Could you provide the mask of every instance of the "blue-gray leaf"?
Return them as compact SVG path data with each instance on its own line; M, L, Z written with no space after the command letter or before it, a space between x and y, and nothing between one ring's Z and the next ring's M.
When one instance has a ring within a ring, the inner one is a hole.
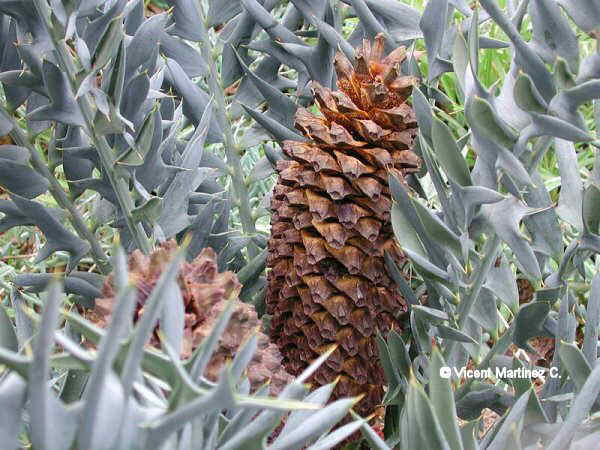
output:
M54 64L46 60L43 64L43 79L51 101L49 105L40 107L28 114L28 118L32 120L52 120L72 125L85 126L85 121L77 103L71 91L65 74Z
M2 145L0 148L0 185L10 192L29 199L32 199L47 191L49 184L47 180L31 168L28 163L29 159L29 154L26 148L9 145Z
M519 225L522 219L526 216L536 213L536 209L527 207L519 200L513 197L511 197L493 204L482 206L482 212L501 239L505 241L514 252L519 262L528 275L536 279L541 279L541 274L539 266L530 244L527 239L519 230Z
M69 264L66 270L70 271L75 267L77 263L88 251L90 247L88 242L84 241L66 229L49 210L39 203L25 199L16 195L11 195L11 199L24 216L28 218L36 225L40 228L47 240L46 245L40 250L36 259L38 262L47 258L56 251L62 250L70 253Z

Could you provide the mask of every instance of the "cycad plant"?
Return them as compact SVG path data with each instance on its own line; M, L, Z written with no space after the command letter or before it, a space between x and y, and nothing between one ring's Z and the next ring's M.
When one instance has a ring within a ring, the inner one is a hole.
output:
M10 448L21 445L37 448L332 448L360 429L370 448L593 448L597 440L598 243L599 239L597 146L599 9L594 1L551 0L495 1L434 0L406 3L399 0L177 0L160 3L163 12L147 14L144 0L0 0L0 243L0 371L0 426ZM517 379L495 374L475 381L440 367L479 369L535 369L540 341L554 349L548 368L561 378ZM273 399L277 389L262 385L263 349L278 362L275 344L295 379ZM169 240L188 243L182 253L162 259L153 273L134 265L163 253ZM357 416L386 411L383 438ZM199 307L219 298L206 322ZM245 330L228 345L228 315L233 329ZM226 289L219 281L236 279L240 282ZM323 385L308 394L307 380ZM130 258L112 248L119 240ZM360 394L368 394L356 408L347 415ZM328 398L351 395L324 407ZM518 295L526 283L534 295ZM60 298L56 276L68 296ZM489 409L501 417L490 421Z
M372 41L379 32L384 35L388 52L400 43L421 36L418 26L419 12L394 1L316 2L191 0L169 1L170 10L145 18L144 0L123 0L72 2L29 0L24 2L0 1L0 81L3 93L0 111L0 136L10 135L12 148L2 156L1 187L11 195L3 200L3 231L14 227L37 225L47 244L36 260L42 263L57 253L62 262L68 254L67 273L81 262L106 274L111 270L107 254L112 246L103 239L116 231L125 250L148 253L155 243L189 234L194 237L188 251L192 259L207 245L217 252L221 269L227 267L239 274L244 286L241 297L264 310L268 199L272 181L268 178L282 153L266 141L302 138L293 127L297 105L307 106L313 101L310 85L313 80L330 89L335 85L333 58L339 46L350 55L364 37ZM256 120L260 126L249 126L247 116Z
M305 382L334 349L327 351L298 377L283 387L277 398L269 397L269 383L254 389L245 374L260 341L257 334L251 334L231 361L223 361L217 380L210 380L215 351L231 316L235 316L236 297L223 300L223 310L199 347L188 359L182 360L176 350L182 344L185 315L176 279L185 251L179 251L165 267L145 301L144 310L132 329L132 321L139 296L139 287L128 273L124 253L116 251L114 285L116 292L116 306L107 329L102 329L67 308L58 282L53 281L42 299L31 308L17 294L13 297L19 325L18 330L2 315L2 344L0 362L6 367L0 379L0 399L2 447L7 449L25 446L42 449L156 449L203 448L207 449L294 448L331 448L367 423L359 418L332 433L328 432L356 402L356 398L341 399L323 408L335 386L330 384L310 393ZM82 387L70 381L72 371L83 371L89 375L80 399L72 390ZM158 322L162 325L157 333L161 349L145 347ZM91 352L80 345L81 336L95 345L97 350ZM68 325L57 331L57 324L63 321ZM277 427L284 415L286 419L283 428ZM31 333L25 334L26 323Z
M580 112L582 107L595 105L600 96L596 53L579 62L579 43L569 17L583 34L598 32L569 2L526 2L518 6L510 2L505 12L492 0L482 0L485 17L477 7L454 33L435 31L439 10L452 10L446 1L429 2L421 22L428 49L453 48L452 54L439 55L455 73L468 133L457 138L452 130L459 123L445 111L449 100L438 93L440 71L429 75L431 87L413 91L413 102L419 126L418 148L427 170L420 190L409 190L397 178L389 178L393 198L392 219L395 235L426 287L426 306L413 294L410 318L412 337L391 332L381 350L388 377L386 426L390 440L404 448L416 445L428 448L594 448L597 444L596 411L599 391L597 361L599 309L597 262L598 219L596 167L584 181L577 164L577 150L597 149L598 142ZM491 18L508 39L511 67L501 87L485 87L480 79L480 22ZM553 154L558 162L561 189L553 199L542 175L541 165ZM549 367L538 367L532 338L554 338L554 356ZM533 300L520 306L516 277L527 279L534 288ZM505 369L545 369L545 379L502 375ZM457 372L461 368L492 372L481 379L468 378ZM482 414L487 407L502 417L483 428ZM530 43L524 40L518 30L529 23L533 30ZM387 260L390 267L396 272L392 259ZM433 54L428 53L430 71Z
M117 240L138 259L151 254L156 244L189 236L185 257L192 262L208 245L217 252L217 267L235 271L242 286L240 297L255 304L260 314L264 308L267 231L256 226L267 213L269 184L263 181L284 153L262 143L267 140L302 139L293 124L298 105L309 106L313 99L309 84L332 88L336 82L333 57L339 45L353 55L352 47L381 33L388 53L406 36L400 30L406 23L410 39L419 35L417 10L403 6L360 1L350 7L346 4L263 1L173 1L168 11L146 18L143 0L123 0L72 2L29 0L25 2L0 1L0 82L2 86L0 125L3 146L0 164L2 231L38 227L33 246L41 273L15 274L15 268L4 267L15 279L1 281L8 290L10 283L28 290L26 310L35 321L39 312L39 294L49 287L54 271L60 272L65 292L70 295L64 308L88 308L82 314L106 326L106 316L93 317L110 299L100 291L116 277L103 278L111 272L111 240ZM144 320L150 298L132 294L143 307L124 306L115 290L110 298L113 312L126 307L135 309L136 327L144 327L135 344L142 347L148 338L157 346L162 332L170 338L174 355L179 354L181 308L177 301L169 301L161 314L174 307L178 318L160 316L161 327ZM94 373L88 377L92 356L63 339L61 347L68 348L88 363L70 366L61 391L62 400L79 404L80 395L90 411L93 401L87 404L88 389L99 390ZM46 421L41 423L43 439L32 438L36 447L45 447L51 437L58 446L89 442L77 432L52 434ZM182 353L200 351L204 329L188 317L192 345ZM28 325L18 305L3 324L9 337L9 322ZM136 362L129 362L124 398L130 399ZM94 352L100 331L94 327L96 338L85 335L82 341ZM34 348L34 357L48 357L49 342ZM300 421L290 418L278 436L286 436ZM315 391L316 398L328 397L334 383ZM265 128L248 128L243 111ZM360 22L346 43L344 26ZM149 293L148 279L142 277L138 291ZM299 442L279 441L281 446L300 446ZM71 310L73 322L87 323ZM210 423L222 425L224 420L214 415ZM349 434L344 430L333 439L338 442ZM43 386L48 369L36 379ZM256 408L242 417L251 418L259 412ZM404 87L394 86L405 100ZM86 430L93 428L93 421L85 421ZM330 353L324 343L318 353ZM105 356L104 367L111 366L110 357ZM70 429L74 422L70 419L62 425ZM68 320L67 333L76 326ZM51 326L44 321L46 336ZM131 439L117 445L128 447Z

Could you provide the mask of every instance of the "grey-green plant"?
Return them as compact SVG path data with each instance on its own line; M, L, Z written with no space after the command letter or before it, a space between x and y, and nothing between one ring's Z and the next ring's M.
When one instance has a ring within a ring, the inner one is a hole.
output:
M231 299L210 334L190 358L184 361L175 350L182 333L168 326L174 335L161 335L162 350L149 349L146 344L160 318L183 324L183 309L164 306L181 299L175 279L185 252L181 250L165 270L146 301L143 315L133 328L131 318L137 299L137 289L128 276L126 259L123 251L114 251L114 279L118 293L115 310L108 328L104 331L69 308L58 279L51 282L46 292L38 298L14 293L13 300L17 317L17 327L0 311L0 368L0 431L3 448L70 449L174 449L191 448L214 449L253 449L332 448L367 423L360 417L330 432L331 428L345 416L357 399L340 399L325 406L334 386L330 384L312 392L306 381L331 352L326 352L274 398L269 396L268 383L252 393L244 371L259 343L254 335L241 347L235 358L224 366L217 383L204 378L204 370L232 313L235 299ZM86 373L85 383L77 382L76 372ZM286 425L273 434L284 416Z
M144 0L74 1L27 0L19 2L0 0L0 136L9 135L14 143L0 148L1 232L17 227L37 227L42 245L34 264L58 253L69 257L61 283L69 297L61 310L58 290L50 273L17 273L3 265L2 288L14 294L9 317L2 306L2 363L10 370L3 374L2 418L13 446L15 424L26 423L21 439L37 448L158 447L161 439L169 446L195 444L208 448L258 448L278 421L283 404L238 392L227 375L215 386L187 373L179 360L142 349L156 319L151 313L123 343L125 322L104 333L73 312L74 303L86 307L100 296L105 274L111 271L109 227L118 231L111 236L130 252L136 248L147 254L156 242L190 235L187 258L209 245L219 253L219 266L234 269L243 285L242 298L259 304L264 284L266 233L255 226L266 212L268 177L281 152L266 144L257 159L254 149L266 140L296 137L292 121L298 103L308 105L312 100L308 85L312 79L330 87L333 83L333 55L338 46L351 53L353 47L342 38L344 23L359 19L350 43L385 31L390 46L418 36L418 11L392 2L361 1L352 3L263 1L172 1L168 11L145 18ZM312 441L346 413L353 400L343 400L313 416L308 411L294 415L271 445L277 448L299 448ZM330 448L361 427L367 429L364 419L350 423L315 443L315 448ZM296 399L307 392L303 383L315 366L286 391L282 398ZM79 347L79 334L100 347L98 354ZM134 293L123 293L119 304L126 318ZM333 386L312 393L310 398L324 404ZM236 370L241 371L250 351L245 349ZM245 113L263 127L248 128ZM58 343L63 352L55 355L53 343ZM48 375L52 374L51 388L45 389ZM56 331L57 314L61 316L61 327ZM156 309L163 296L156 293ZM306 407L289 401L288 407ZM232 85L236 96L226 95ZM395 34L407 26L408 34Z
M102 273L110 272L108 253L112 244L104 236L115 230L127 252L137 248L147 253L156 242L191 234L190 258L207 245L218 251L220 267L244 272L245 287L241 297L260 306L265 284L264 272L268 226L269 177L282 153L271 141L299 137L292 123L297 106L311 104L310 81L315 80L326 86L334 85L333 56L338 48L350 55L358 41L383 32L390 47L421 37L418 10L392 0L380 1L185 0L169 1L166 12L145 17L144 0L29 1L0 1L0 137L9 133L14 143L0 158L0 185L10 194L0 202L3 217L0 229L37 225L46 244L37 256L37 263L56 253L69 256L67 273L75 268L78 262L91 260Z
M120 448L150 445L156 436L166 439L164 448L201 444L207 448L260 448L285 409L297 409L292 424L271 444L276 448L297 448L323 433L351 403L336 403L316 414L297 401L306 394L299 378L277 402L248 391L240 376L248 345L217 384L209 383L172 353L166 338L162 353L141 348L155 319L146 314L145 331L101 331L71 310L71 299L83 305L100 296L104 276L77 267L90 258L97 272L108 273L112 268L105 224L116 230L125 249L148 252L155 242L191 235L188 257L211 245L219 254L220 267L233 269L244 286L240 297L262 308L270 174L282 154L272 141L301 140L293 125L296 107L311 105L310 81L331 87L336 83L332 62L336 50L351 57L357 44L382 32L390 49L401 44L427 51L427 60L411 58L407 70L425 80L412 99L420 130L417 145L424 167L419 177L408 177L405 184L391 178L394 232L411 265L399 268L388 258L387 267L411 305L408 333L392 332L378 342L387 377L385 442L360 418L310 445L326 449L360 428L372 448L535 448L538 442L550 448L593 448L597 435L598 392L597 355L600 285L596 274L600 232L597 128L600 124L599 11L596 1L550 0L495 1L429 0L421 12L399 0L181 0L165 2L171 10L145 18L143 0L0 0L0 137L9 133L15 145L0 147L0 184L7 195L0 200L0 230L36 226L43 236L38 262L56 253L70 256L61 284L70 297L61 309L60 292L49 273L23 273L1 266L25 294L3 279L0 283L16 305L9 316L0 306L0 361L11 371L0 380L0 426L11 433L18 424L26 424L21 438L40 448L71 446L108 448L106 435ZM440 365L521 368L523 360L506 354L509 347L531 351L529 339L542 336L555 338L553 366L561 376L536 389L528 380L460 381L439 378ZM532 302L520 305L516 277L528 279L536 291ZM481 439L480 418L484 407L503 415ZM130 418L118 433L108 408ZM544 166L547 160L558 162L557 176L549 183ZM100 346L97 353L79 347L79 334ZM131 307L132 292L122 281L122 308ZM481 57L493 53L511 61L509 68L495 66L501 60ZM491 68L504 76L493 85L486 85ZM323 404L329 396L326 388L309 397ZM584 327L582 345L575 345L576 327ZM402 275L409 269L416 275L409 284Z
M387 266L411 303L410 332L403 336L393 331L380 344L389 383L387 396L386 435L389 446L456 449L559 448L595 448L598 437L597 416L600 372L597 366L600 285L597 264L599 228L597 157L592 172L583 172L577 162L577 150L598 153L598 114L590 125L580 110L592 106L598 111L600 76L597 52L580 60L580 35L598 39L600 15L591 2L583 2L582 11L571 1L539 1L507 2L504 10L493 0L482 0L455 26L445 26L452 14L440 18L439 11L454 11L455 2L436 0L428 2L421 23L427 49L430 73L427 82L411 97L419 125L418 147L425 166L420 178L408 181L414 190L392 177L390 183L394 203L392 213L394 233L424 287L417 296L390 257ZM480 78L480 29L491 21L503 32L511 59L510 69L500 85L484 86ZM554 356L541 386L528 378L502 378L495 369L539 369L522 351L537 355L529 340L541 337L554 338ZM454 71L468 131L457 137L439 92L439 77L444 70ZM548 153L555 153L560 177L558 200L553 201L539 166ZM532 300L520 305L517 277L528 280L535 290ZM501 415L480 438L482 412L486 407ZM468 367L493 374L482 381L457 374L454 370ZM447 379L440 376L443 365L452 369ZM576 339L576 327L583 327L582 338ZM526 27L531 27L530 39L524 39Z

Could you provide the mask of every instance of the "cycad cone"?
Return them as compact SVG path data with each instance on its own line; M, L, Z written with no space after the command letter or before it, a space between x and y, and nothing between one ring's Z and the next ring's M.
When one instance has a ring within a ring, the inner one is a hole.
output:
M311 380L318 385L330 383L340 376L333 397L367 394L355 409L369 415L381 402L385 380L378 356L376 341L377 329L384 335L392 328L399 330L407 305L384 267L384 251L388 252L399 262L403 259L394 242L390 218L391 199L387 179L391 171L399 178L418 169L421 160L411 151L417 130L414 112L406 101L417 79L400 74L400 64L406 57L404 48L398 48L383 58L384 36L378 36L373 45L366 41L356 52L354 65L340 52L335 60L339 91L332 91L313 82L313 89L321 114L315 115L303 108L297 109L296 126L307 138L307 142L285 141L282 148L290 159L278 163L279 178L272 199L272 235L269 242L267 308L272 317L271 337L281 349L287 370L295 375L332 344L337 343L338 347Z

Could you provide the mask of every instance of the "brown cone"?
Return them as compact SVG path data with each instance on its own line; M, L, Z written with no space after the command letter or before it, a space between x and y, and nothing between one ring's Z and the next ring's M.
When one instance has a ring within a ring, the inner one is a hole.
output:
M181 351L182 358L188 358L212 329L220 314L225 308L228 300L238 294L241 286L233 272L219 273L216 261L216 253L207 247L192 262L183 262L177 279L185 306L185 324L183 345ZM255 331L258 335L258 348L247 368L247 375L253 390L270 381L270 390L273 395L278 394L285 385L294 379L285 371L281 363L282 358L276 345L272 343L266 335L259 331L261 323L253 306L236 300L236 305L230 320L209 363L205 373L208 379L215 381L226 362L231 361L240 347L244 345ZM175 241L169 241L147 256L136 250L129 256L129 277L137 285L138 301L133 322L137 321L143 312L143 305L177 248ZM87 313L88 318L105 329L115 305L115 293L111 274L106 280L103 290L104 297L96 300L95 308ZM161 347L156 332L151 339L150 345Z
M341 376L334 392L335 397L367 394L355 409L365 415L371 414L381 402L385 380L379 360L375 337L378 331L385 335L392 328L401 329L400 317L408 308L385 269L384 251L388 251L400 263L404 258L394 243L390 217L391 200L387 177L391 171L402 180L404 175L418 170L421 160L411 151L417 130L414 112L406 100L416 82L415 78L401 75L399 65L405 58L405 48L398 48L383 58L383 37L378 35L372 47L366 40L357 51L354 65L340 52L334 60L340 91L332 91L313 82L313 90L321 115L316 115L301 107L296 114L296 127L308 138L308 142L284 141L282 150L291 159L278 162L279 178L272 197L272 234L269 242L267 308L272 317L271 336L282 352L287 370L295 376L334 342L339 346L313 378L317 385L329 383Z

